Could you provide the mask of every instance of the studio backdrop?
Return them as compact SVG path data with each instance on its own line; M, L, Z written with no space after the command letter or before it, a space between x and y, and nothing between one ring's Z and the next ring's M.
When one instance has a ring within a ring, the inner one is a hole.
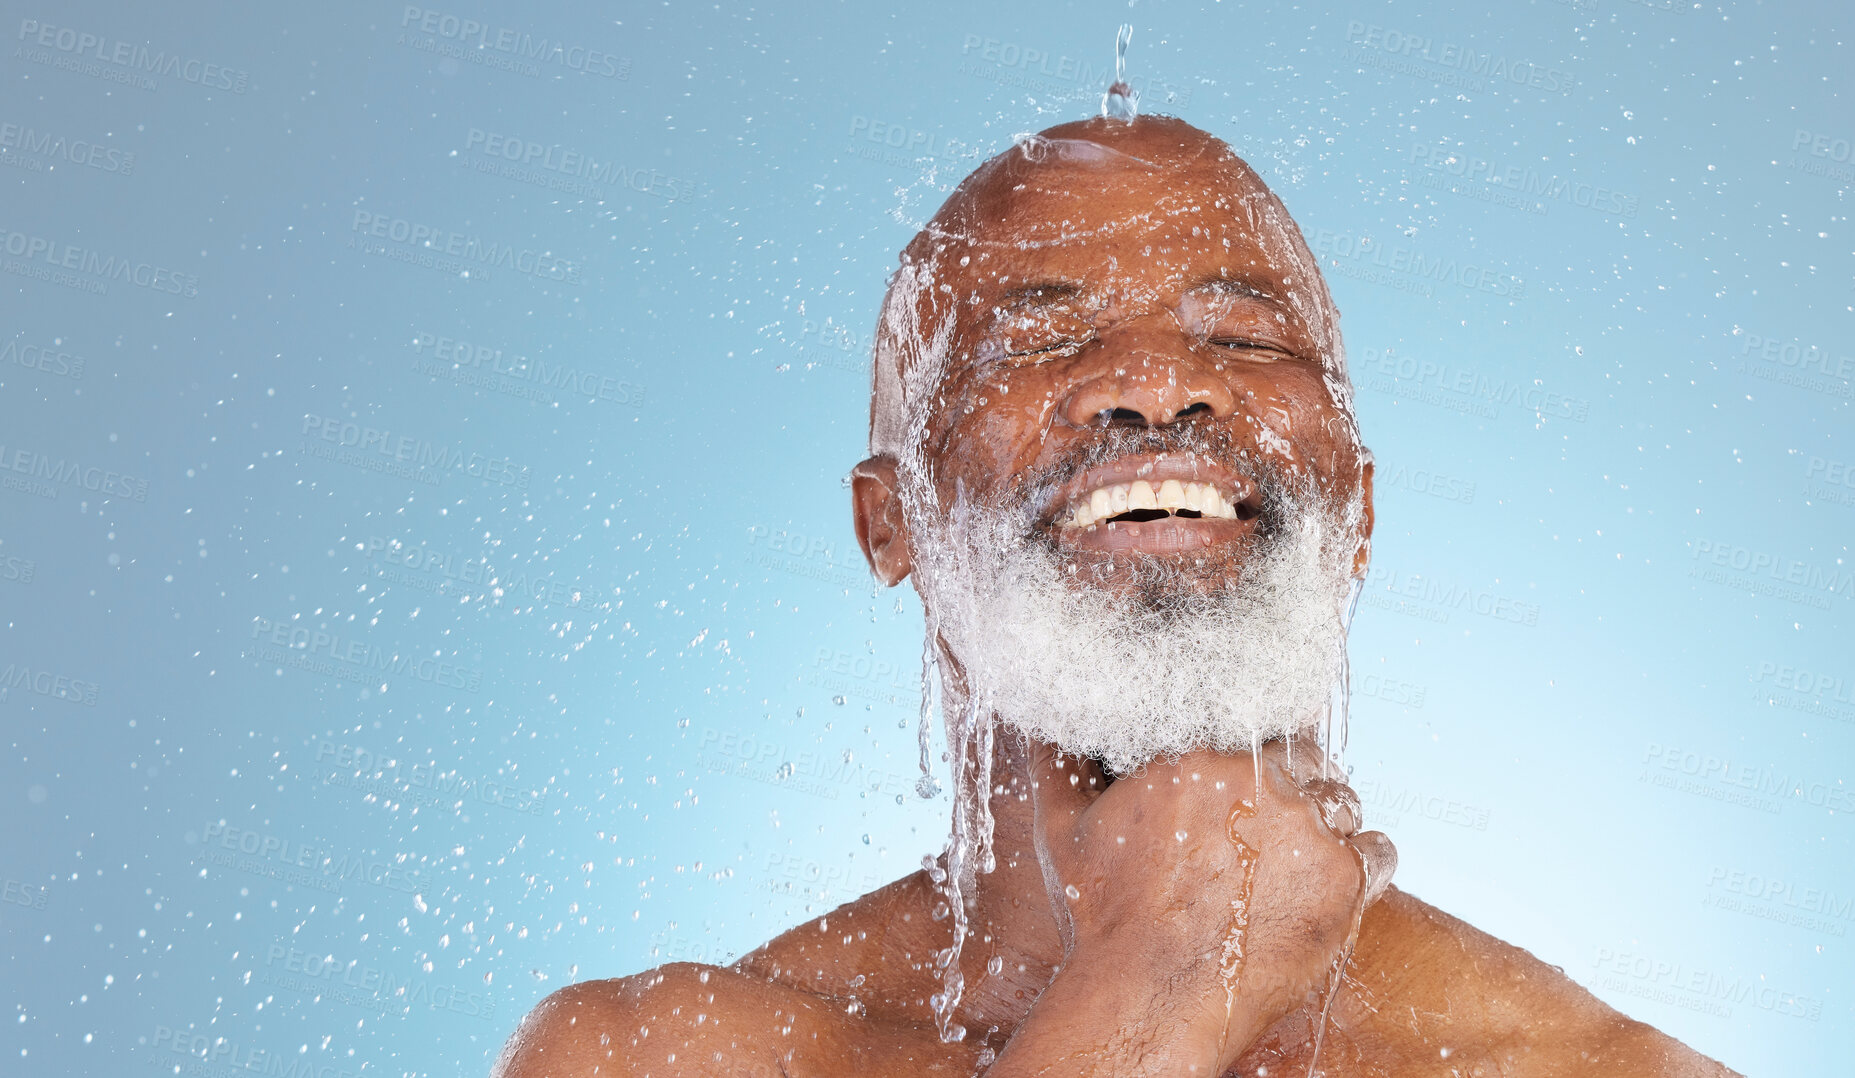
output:
M1402 888L1558 966L1610 1004L1751 1075L1842 1075L1854 1050L1855 459L1850 16L1845 4L1618 0L1506 3L649 4L1 2L0 112L0 928L6 968L0 1070L21 1075L484 1075L523 1013L555 988L680 960L727 962L776 933L915 869L947 840L949 800L917 795L922 610L911 588L877 591L854 540L844 475L866 450L871 330L896 254L965 173L1027 132L1100 113L1121 23L1140 112L1174 114L1230 142L1293 212L1337 299L1364 440L1377 456L1377 537L1352 636L1350 771L1370 825L1396 840Z

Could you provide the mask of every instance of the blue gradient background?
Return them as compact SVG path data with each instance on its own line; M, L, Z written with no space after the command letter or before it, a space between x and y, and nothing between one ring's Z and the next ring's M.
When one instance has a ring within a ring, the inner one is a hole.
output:
M1375 569L1354 637L1353 780L1400 850L1409 891L1563 968L1603 999L1749 1074L1845 1074L1855 1043L1848 10L1828 4L1533 3L1460 13L1450 4L449 5L440 14L615 57L609 73L486 64L397 6L0 2L0 465L33 457L146 480L145 499L0 468L0 1071L27 1074L483 1074L520 1015L548 991L675 958L729 959L781 929L910 869L941 846L945 797L925 805L912 795L919 609L907 590L874 594L854 545L841 478L862 454L868 342L886 272L918 223L981 156L1099 106L1116 25L1135 23L1129 69L1149 111L1172 111L1229 140L1275 187L1319 251L1342 312L1367 442L1379 455ZM507 269L467 277L379 252L354 228L357 210L575 264L576 282ZM35 238L197 276L196 296L111 280L105 294L30 275L20 250ZM433 483L325 458L306 416L409 437L466 463ZM596 191L556 189L478 169L487 134L575 151L623 169ZM189 62L170 75L42 46L29 23L120 41ZM435 360L438 337L571 371L585 393ZM331 673L280 663L259 631L293 624L341 639L315 656ZM328 658L330 647L440 662L401 675ZM1463 72L1445 61L1473 54L1546 85ZM242 92L198 85L193 60L243 74ZM1445 164L1492 161L1500 172L1452 176Z

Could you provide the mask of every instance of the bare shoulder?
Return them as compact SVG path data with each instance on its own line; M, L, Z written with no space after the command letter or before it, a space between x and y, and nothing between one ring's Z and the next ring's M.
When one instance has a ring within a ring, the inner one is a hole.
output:
M1492 1074L1602 1073L1619 1076L1666 1076L1670 1078L1724 1078L1735 1073L1656 1029L1614 1010L1552 965L1394 887L1368 914L1348 977L1361 1025L1381 1041L1396 1042L1402 1056L1435 1060L1445 1048L1466 1074L1482 1062Z
M766 1042L766 1018L784 1004L802 1006L805 1001L768 998L799 995L722 968L690 963L673 963L628 977L577 983L549 994L523 1020L506 1045L491 1078L564 1078L597 1075L676 1075L681 1074L780 1075L780 1069Z
M590 1076L778 1078L804 1074L871 1073L901 1075L954 1073L932 1031L874 1023L832 998L730 968L678 962L625 978L584 982L555 991L533 1009L510 1038L492 1072L492 1078L586 1078Z

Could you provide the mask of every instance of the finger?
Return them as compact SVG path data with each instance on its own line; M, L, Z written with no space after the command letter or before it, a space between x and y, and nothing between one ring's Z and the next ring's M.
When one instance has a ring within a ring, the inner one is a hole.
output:
M1320 749L1308 738L1278 738L1261 741L1254 751L1263 771L1295 788L1326 777L1321 765Z
M1317 779L1303 786L1302 790L1317 806L1323 823L1337 835L1343 838L1354 835L1363 826L1363 814L1358 795L1344 782Z
M1368 907L1382 897L1391 884L1397 865L1398 857L1395 847L1387 835L1378 831L1369 831L1354 835L1348 840L1360 853L1366 869L1366 898L1365 903Z
M1323 749L1319 739L1309 729L1290 739L1281 739L1272 743L1278 747L1283 756L1286 768L1296 782L1304 785L1310 782L1344 777L1343 771L1336 770L1336 762Z

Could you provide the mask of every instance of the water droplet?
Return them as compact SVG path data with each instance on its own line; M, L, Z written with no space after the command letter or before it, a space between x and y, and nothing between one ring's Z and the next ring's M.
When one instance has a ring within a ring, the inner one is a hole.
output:
M1101 107L1102 117L1132 122L1138 115L1138 94L1126 83L1125 66L1126 51L1134 30L1131 24L1123 24L1117 29L1116 48L1116 70L1115 81L1104 95Z

